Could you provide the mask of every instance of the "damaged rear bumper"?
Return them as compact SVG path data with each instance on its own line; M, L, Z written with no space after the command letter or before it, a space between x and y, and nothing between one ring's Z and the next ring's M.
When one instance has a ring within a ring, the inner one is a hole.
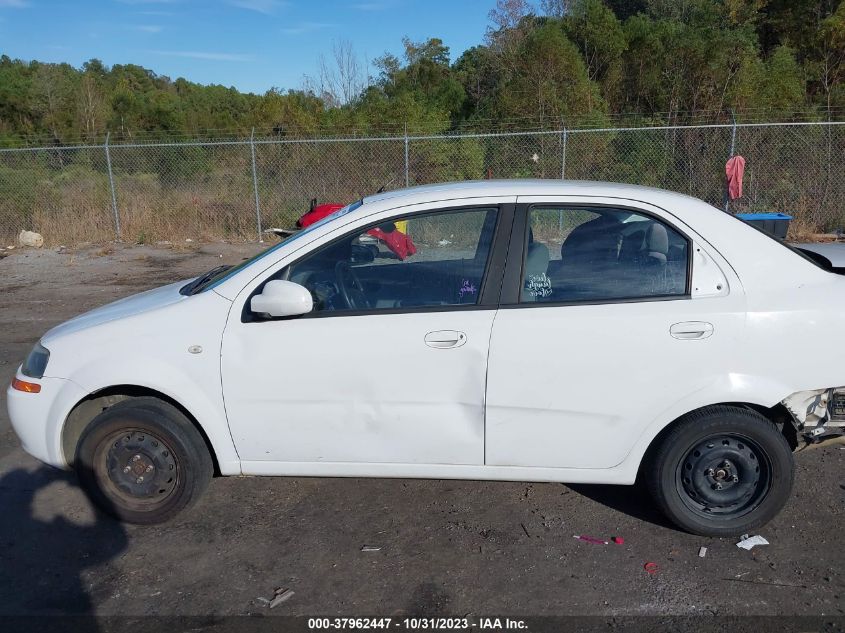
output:
M797 392L784 399L782 403L789 412L796 430L801 435L809 442L816 442L831 437L845 434L845 386Z

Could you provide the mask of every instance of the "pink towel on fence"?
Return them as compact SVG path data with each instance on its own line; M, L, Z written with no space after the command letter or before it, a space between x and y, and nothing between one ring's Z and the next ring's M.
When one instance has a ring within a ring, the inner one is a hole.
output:
M734 200L742 196L742 183L745 165L745 159L741 156L735 155L728 160L725 167L726 171L729 199Z

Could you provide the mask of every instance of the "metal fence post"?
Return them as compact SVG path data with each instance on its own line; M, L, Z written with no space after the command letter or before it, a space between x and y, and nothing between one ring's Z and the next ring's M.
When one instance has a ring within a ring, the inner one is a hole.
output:
M409 139L407 129L407 123L405 123L404 132L404 160L405 182L405 186L409 188Z
M261 218L260 203L256 162L254 138L254 126L251 131L250 142L251 160L254 191L256 218L259 243L263 243L263 235Z
M737 127L735 115L735 111L731 110L732 122L731 140L729 158L733 157L735 153L736 133ZM727 180L725 183L724 206L724 210L727 214L729 212L730 198L727 184Z
M121 229L120 218L117 204L115 187L111 162L109 144L110 132L107 131L104 147L107 166L107 171L109 180L112 208L114 217L116 238L118 242L121 240Z
M565 180L566 151L568 135L568 131L564 125L561 136L561 180ZM562 208L559 212L559 234L563 234L563 211Z
M564 127L562 131L561 140L561 146L562 148L561 153L561 180L565 179L566 152L568 134L568 130Z

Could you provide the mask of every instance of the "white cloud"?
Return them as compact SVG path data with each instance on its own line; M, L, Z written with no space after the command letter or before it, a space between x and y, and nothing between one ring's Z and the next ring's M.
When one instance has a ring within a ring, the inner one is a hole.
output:
M276 9L286 6L287 2L280 0L229 0L229 4L236 7L257 12L268 15L274 13Z
M0 0L0 8L26 8L31 6L28 0Z
M312 22L303 22L293 27L282 28L280 32L291 35L298 35L336 27L337 25L332 23Z
M228 53L220 52L189 51L179 51L153 50L152 53L159 55L173 57L181 57L205 60L239 62L249 62L254 60L253 55Z
M163 29L163 27L158 25L138 25L134 27L135 30L147 33L154 34L160 33Z

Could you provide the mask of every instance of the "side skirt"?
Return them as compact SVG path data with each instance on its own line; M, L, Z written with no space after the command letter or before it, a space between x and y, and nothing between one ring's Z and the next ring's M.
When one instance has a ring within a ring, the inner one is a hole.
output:
M396 478L483 480L541 482L611 484L632 485L636 478L636 468L626 467L625 463L617 467L606 469L536 468L506 466L376 463L300 462L259 461L242 461L241 465L242 475L275 476Z

